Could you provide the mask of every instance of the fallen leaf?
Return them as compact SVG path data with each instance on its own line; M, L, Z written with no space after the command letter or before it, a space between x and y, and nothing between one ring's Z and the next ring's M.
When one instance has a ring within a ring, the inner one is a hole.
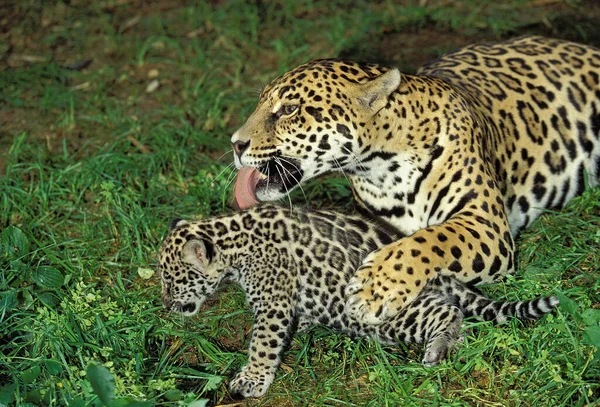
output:
M137 271L139 276L143 279L147 280L153 277L154 273L155 273L153 269L139 267Z
M158 89L159 85L160 87L160 82L156 79L155 79L149 83L146 89L147 94L148 93L151 93Z

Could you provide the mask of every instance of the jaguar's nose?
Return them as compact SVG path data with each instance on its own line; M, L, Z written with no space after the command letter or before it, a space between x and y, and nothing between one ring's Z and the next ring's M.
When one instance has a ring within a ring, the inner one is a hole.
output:
M232 142L232 147L235 153L238 157L239 158L241 158L241 156L244 152L249 146L250 145L250 141L237 141L233 143Z

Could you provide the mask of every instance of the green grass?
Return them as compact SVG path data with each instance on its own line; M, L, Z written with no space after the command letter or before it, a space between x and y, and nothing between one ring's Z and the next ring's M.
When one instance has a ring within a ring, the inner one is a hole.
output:
M428 59L466 43L529 33L554 34L600 46L600 34L594 21L600 14L592 2L478 1L394 3L302 1L251 2L233 1L182 5L164 0L140 4L130 1L70 2L33 0L16 2L6 10L0 54L0 259L0 406L102 406L98 393L112 376L118 406L145 400L147 405L183 406L205 398L212 404L233 404L225 386L244 363L252 320L239 290L231 286L209 302L198 318L182 319L162 311L158 277L145 278L155 264L157 249L171 218L206 216L228 210L230 172L229 136L254 107L260 88L280 72L312 58L338 56L382 61L411 71ZM354 340L318 327L297 335L269 392L262 399L245 401L243 405L388 406L404 405L485 406L592 406L600 399L600 294L600 190L595 189L574 200L565 210L545 215L519 239L520 272L485 290L496 299L531 298L553 292L564 295L561 309L536 324L513 323L499 327L469 321L464 342L442 366L426 370L420 365L421 347L382 348L370 340ZM351 206L351 196L345 178L327 177L304 188L311 206ZM90 59L92 65L78 72L64 67ZM156 91L146 92L154 78L160 82ZM297 193L295 202L305 203L304 195Z

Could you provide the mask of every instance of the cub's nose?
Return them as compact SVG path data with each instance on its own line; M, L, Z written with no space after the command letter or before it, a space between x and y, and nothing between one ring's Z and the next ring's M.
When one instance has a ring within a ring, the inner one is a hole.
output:
M162 300L163 305L166 310L170 312L172 312L174 302L171 300L165 297L163 297Z
M241 156L244 152L249 146L250 145L250 141L237 141L231 144L235 153L238 157L239 158L241 158Z

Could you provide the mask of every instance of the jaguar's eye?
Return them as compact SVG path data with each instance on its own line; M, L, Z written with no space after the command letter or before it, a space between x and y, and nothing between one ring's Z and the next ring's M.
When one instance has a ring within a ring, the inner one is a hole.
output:
M283 116L289 116L296 112L299 106L295 105L282 105L275 114L276 117L279 118Z

